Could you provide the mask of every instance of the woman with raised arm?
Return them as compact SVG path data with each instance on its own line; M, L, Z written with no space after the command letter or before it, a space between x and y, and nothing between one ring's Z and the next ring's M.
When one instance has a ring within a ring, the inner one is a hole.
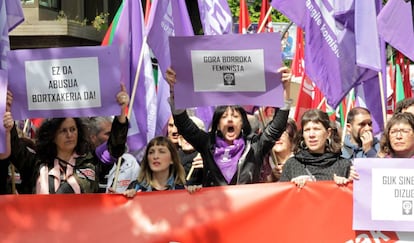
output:
M177 81L175 71L170 67L166 74L167 80L170 85L170 102L175 124L178 129L178 133L184 137L201 155L203 162L203 186L207 187L214 186L256 183L259 182L260 171L264 156L270 151L277 139L281 136L285 129L289 113L290 103L276 112L273 119L260 135L253 134L245 111L240 105L218 106L215 110L210 131L206 132L196 126L190 118L185 110L176 110L174 107L174 86ZM284 68L280 70L283 74L281 79L285 82L290 82L290 75L288 69Z
M34 151L22 145L17 133L11 111L7 111L4 115L3 122L7 132L10 132L10 136L11 154L10 159L20 172L25 171L29 171L33 175L30 182L33 189L33 193L40 194L79 193L93 193L98 191L98 182L100 161L91 147L85 127L80 118L54 118L48 119L43 122L36 135ZM123 84L121 90L116 97L117 102L121 107L121 114L113 122L110 136L108 142L108 149L111 155L116 158L122 155L125 151L125 147L128 125L125 109L129 102L129 97ZM12 102L12 93L8 98Z

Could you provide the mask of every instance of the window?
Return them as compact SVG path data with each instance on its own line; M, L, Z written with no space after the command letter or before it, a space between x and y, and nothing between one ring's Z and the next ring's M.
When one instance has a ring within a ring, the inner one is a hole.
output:
M39 0L39 6L45 7L48 8L58 9L60 4L60 0Z

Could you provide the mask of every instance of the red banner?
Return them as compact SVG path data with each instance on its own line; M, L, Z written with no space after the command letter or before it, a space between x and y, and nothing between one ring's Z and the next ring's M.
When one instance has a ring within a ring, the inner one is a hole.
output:
M12 195L0 196L0 242L90 242L193 242L201 243L206 242L308 242L395 242L399 239L395 232L358 232L352 230L352 185L341 187L331 182L309 182L304 188L298 189L291 183L274 183L208 188L204 188L199 192L191 195L186 191L144 192L129 200L122 195L108 194L59 195Z

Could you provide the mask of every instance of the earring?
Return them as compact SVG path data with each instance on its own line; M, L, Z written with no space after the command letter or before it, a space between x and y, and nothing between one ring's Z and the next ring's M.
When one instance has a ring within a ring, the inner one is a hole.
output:
M326 143L326 147L330 147L331 143L331 139L329 138L327 138Z
M303 139L300 143L300 147L305 150L308 149Z

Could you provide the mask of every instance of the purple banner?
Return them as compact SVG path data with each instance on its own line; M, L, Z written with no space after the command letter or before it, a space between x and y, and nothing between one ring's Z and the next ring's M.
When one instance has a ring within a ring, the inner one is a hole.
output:
M19 120L30 118L71 117L106 116L119 114L120 108L116 101L116 95L120 88L119 50L117 46L95 46L91 47L79 47L21 50L12 51L8 53L9 73L9 88L15 96L12 107L14 119Z
M175 102L176 108L186 108L190 107L224 105L230 104L247 105L272 106L279 107L283 105L283 87L281 83L281 75L275 72L282 66L280 50L280 33L260 33L262 34L201 36L187 37L169 37L170 44L171 64L177 75L177 83L175 87Z
M354 159L355 167L361 178L354 181L353 202L354 206L353 213L353 230L398 231L405 231L414 232L414 214L413 210L414 196L414 166L412 158L405 159L379 158Z

